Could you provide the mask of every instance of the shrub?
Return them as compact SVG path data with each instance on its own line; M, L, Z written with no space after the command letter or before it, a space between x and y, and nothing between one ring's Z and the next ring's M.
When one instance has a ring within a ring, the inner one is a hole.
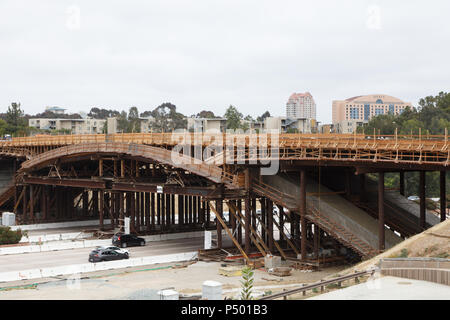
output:
M0 226L0 245L7 244L15 244L19 243L23 235L26 235L26 232L23 233L21 229L17 229L17 231L14 231L9 227Z

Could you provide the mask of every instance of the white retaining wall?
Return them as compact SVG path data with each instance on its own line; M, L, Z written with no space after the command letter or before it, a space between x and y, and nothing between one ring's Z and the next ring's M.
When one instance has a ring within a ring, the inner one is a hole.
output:
M187 261L198 258L198 252L186 252L182 253L156 256L151 256L114 261L94 263L90 263L64 266L51 267L39 269L32 269L17 271L4 272L0 273L0 282L7 282L25 280L42 278L69 275L76 275L82 273L115 269L156 264L161 263L167 263L185 261Z
M38 252L42 252L51 251L72 249L96 247L97 246L112 245L112 240L110 239L100 240L96 239L94 240L86 240L68 241L64 242L56 241L52 243L47 243L40 245L18 246L4 247L0 247L0 255L15 254ZM204 233L203 231L197 231L195 232L189 232L170 234L163 234L147 236L142 237L148 242L163 241L165 240L183 239L203 237Z

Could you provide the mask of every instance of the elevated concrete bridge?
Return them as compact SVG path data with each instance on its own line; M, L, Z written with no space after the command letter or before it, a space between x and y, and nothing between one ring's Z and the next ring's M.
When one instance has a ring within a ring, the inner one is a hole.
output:
M365 257L391 246L395 239L408 236L446 218L445 187L446 173L450 166L450 145L447 136L392 136L329 134L308 135L302 134L197 134L185 133L164 133L99 135L40 135L0 141L0 158L12 161L11 182L0 196L0 210L17 212L17 223L44 222L93 218L100 219L100 229L104 218L111 218L115 227L122 227L124 217L130 217L132 231L139 233L151 233L213 228L218 230L218 247L222 246L221 231L226 229L243 255L257 249L261 254L290 252L306 261L308 249L317 257L320 244L319 236L329 237ZM414 226L405 214L397 214L391 203L385 199L384 172L398 172L401 178L400 194L404 194L404 172L419 170L421 178L419 193L421 201ZM428 220L425 204L425 171L440 171L441 195L441 208L440 217ZM317 188L327 177L317 177L316 171L328 169L337 171L344 182L344 191L329 190L324 186ZM357 204L351 201L352 192L374 198L374 194L365 179L367 173L378 175L377 200L361 198ZM343 205L330 216L330 210L314 203L321 197ZM275 164L278 172L276 176L261 176L261 170ZM360 177L359 191L346 182L356 176ZM280 239L274 239L274 227L279 229ZM228 219L223 218L224 206L229 208ZM281 179L282 173L290 175L289 181ZM369 233L359 232L364 224ZM277 218L273 213L277 206L280 213ZM291 231L285 231L284 224L290 225ZM211 209L217 220L211 221ZM378 237L378 247L374 242Z

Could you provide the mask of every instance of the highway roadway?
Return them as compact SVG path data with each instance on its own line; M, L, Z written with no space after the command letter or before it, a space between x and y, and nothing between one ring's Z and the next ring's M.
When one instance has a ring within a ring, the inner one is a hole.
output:
M11 255L4 255L0 256L0 272L17 271L31 269L70 265L88 263L88 255L93 248L84 248L80 249L74 249L34 253L27 253ZM127 248L131 258L179 253L195 251L203 248L204 241L203 237L195 238L168 240L157 242L148 242L144 247L131 247Z

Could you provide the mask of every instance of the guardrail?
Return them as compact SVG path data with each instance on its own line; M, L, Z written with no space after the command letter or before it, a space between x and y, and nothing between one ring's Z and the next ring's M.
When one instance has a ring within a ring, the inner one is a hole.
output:
M360 277L368 274L373 275L376 269L371 269L373 270L368 270L336 278L319 282L299 288L279 293L263 297L258 300L273 300L279 298L284 298L290 295L302 292L306 292L307 290L311 290L317 288L336 283L339 283L347 280L356 279Z

